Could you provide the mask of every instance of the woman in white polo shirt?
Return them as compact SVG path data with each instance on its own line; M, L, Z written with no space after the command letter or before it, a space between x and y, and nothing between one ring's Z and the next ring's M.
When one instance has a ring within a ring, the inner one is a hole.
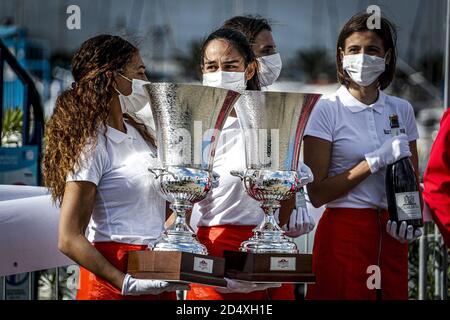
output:
M327 209L319 222L314 241L313 256L313 268L317 278L316 284L308 286L307 299L408 299L408 280L407 241L419 236L421 231L402 227L397 233L397 226L388 222L388 217L384 178L385 166L410 155L417 173L418 163L416 141L418 137L413 108L407 101L387 95L383 91L391 82L394 76L396 64L396 29L386 18L381 18L380 28L368 29L369 14L358 14L350 19L341 30L337 43L337 60L338 78L342 86L332 95L322 98L313 111L305 131L304 146L305 162L314 173L314 182L308 185L309 198L315 207L326 204ZM391 139L389 117L397 113L403 134Z
M277 47L272 32L272 28L267 19L256 16L247 15L245 16L236 16L229 19L224 22L222 28L226 28L235 29L241 31L246 37L258 62L258 79L260 83L262 91L268 91L278 78L281 72L282 66L281 56L278 52ZM314 229L315 223L312 215L308 212L307 208L300 203L296 203L294 208L295 197L292 199L284 202L283 211L289 211L289 208L294 207L287 223L282 226L287 235L294 238L298 237L303 234L308 233ZM276 216L280 213L278 210Z
M72 60L72 71L75 82L72 88L62 93L58 98L54 112L47 126L44 162L44 177L46 185L51 189L53 199L61 203L61 213L59 227L59 249L81 266L78 299L176 299L174 290L187 287L162 281L138 280L126 273L127 252L131 250L143 250L162 233L165 220L165 203L153 187L153 177L146 171L155 156L154 141L144 128L127 114L141 110L148 101L142 85L146 83L145 67L137 49L119 36L101 35L85 41Z
M220 175L219 185L210 191L205 199L194 205L193 215L199 217L197 235L200 241L207 246L209 253L216 256L222 256L225 250L238 251L241 243L252 236L252 231L262 220L264 214L258 202L246 194L242 181L230 174L230 170L241 170L246 168L245 159L245 149L241 131L234 109L226 122L220 136L216 149L213 169ZM203 85L220 87L237 91L248 90L260 90L260 86L257 72L257 60L244 34L238 30L223 28L211 33L203 44L201 52L201 64L203 75ZM290 284L269 286L252 284L230 283L228 291L200 285L191 285L191 289L187 296L190 300L241 300L294 299L294 287ZM287 220L292 209L284 209L281 220Z
M238 30L245 34L258 62L258 76L262 90L267 90L278 78L281 72L282 66L282 62L280 54L278 53L276 44L273 37L272 30L268 20L260 17L249 16L236 16L231 18L224 22L222 28L229 28Z

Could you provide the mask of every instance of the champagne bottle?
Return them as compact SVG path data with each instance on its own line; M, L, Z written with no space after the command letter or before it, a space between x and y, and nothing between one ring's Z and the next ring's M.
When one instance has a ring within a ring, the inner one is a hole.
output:
M385 179L388 208L390 219L392 221L397 221L398 228L403 221L415 228L422 226L422 213L420 199L419 186L413 166L409 157L405 157L387 166ZM396 136L400 134L398 116L394 114L389 117L391 130L391 136Z

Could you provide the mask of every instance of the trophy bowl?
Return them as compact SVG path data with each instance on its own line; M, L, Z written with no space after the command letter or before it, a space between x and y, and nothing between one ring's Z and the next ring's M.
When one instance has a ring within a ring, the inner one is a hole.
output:
M173 250L201 254L207 254L206 247L198 242L195 234L185 221L186 213L192 209L194 203L204 199L218 177L214 175L212 169L215 149L219 135L227 118L239 96L237 92L219 88L195 85L167 83L157 83L144 85L149 96L151 108L155 121L157 140L158 159L161 165L159 168L149 168L157 180L157 187L163 198L170 202L170 206L176 215L175 222L165 232L157 243L153 245L152 250L157 251L169 251Z
M253 237L242 244L240 250L245 252L262 253L298 253L295 243L286 237L274 217L274 213L280 206L280 201L289 199L312 179L309 175L298 171L298 164L304 130L309 116L320 95L297 93L246 91L242 95L235 107L244 136L247 171L232 171L231 174L241 178L244 184L247 194L259 202L265 214L264 219L260 225L255 228Z
M255 170L251 169L246 171L232 171L231 174L241 178L244 184L247 193L254 199L260 202L265 214L263 222L253 230L254 236L241 244L240 250L245 252L262 253L298 253L296 244L288 238L284 236L284 232L278 224L274 216L274 212L280 207L280 202L291 198L302 187L311 178L296 171L285 171Z
M312 175L298 171L298 166L303 135L308 118L320 95L312 94L277 92L246 91L241 96L238 102L235 106L244 139L247 170L243 171L230 171L232 175L241 178L248 195L259 202L264 212L264 219L253 231L253 236L248 240L243 242L240 247L240 252L227 251L225 255L227 263L226 272L229 277L242 280L272 282L313 282L315 278L312 272L312 264L311 255L300 255L296 244L286 236L278 224L274 216L275 211L280 208L280 202L291 198L312 179Z
M186 222L185 216L188 211L192 209L193 204L205 198L206 195L213 186L213 181L218 177L214 177L212 173L206 170L197 169L185 167L168 167L165 169L154 169L150 168L149 171L153 173L158 182L160 193L165 199L171 203L171 208L176 214L176 218L174 222L165 232L163 236L157 243L152 246L153 251L180 251L206 255L208 254L206 247L197 241L194 231Z
M203 170L185 167L168 167L165 169L149 169L155 176L159 183L160 192L170 203L180 202L196 203L204 198L213 186L213 182L215 178L211 172Z
M212 171L215 148L221 131L227 118L239 96L237 92L219 88L196 85L168 83L155 83L144 85L150 101L151 108L155 123L158 164L148 169L155 176L155 186L163 198L170 203L170 207L176 215L175 221L154 244L149 245L150 251L138 252L130 252L128 264L130 273L141 278L174 280L222 286L226 285L223 275L225 262L223 258L209 256L206 247L198 241L195 234L186 221L186 213L192 210L193 204L205 198L208 193L218 180L218 176Z

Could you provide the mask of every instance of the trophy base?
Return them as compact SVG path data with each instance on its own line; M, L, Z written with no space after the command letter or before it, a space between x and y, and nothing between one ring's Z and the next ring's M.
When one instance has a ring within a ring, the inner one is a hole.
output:
M282 234L280 236L274 239L267 239L263 237L259 237L256 235L250 239L242 243L240 247L240 251L250 253L262 254L271 253L294 254L298 254L297 245Z
M227 283L224 279L225 261L223 258L176 251L153 251L146 250L142 251L129 251L127 272L137 279L147 279L195 283L213 286L226 287Z
M269 282L284 283L315 283L315 276L312 271L312 254L259 253L224 251L225 263L225 274L228 278L245 281L271 283Z
M189 252L194 254L203 255L207 255L208 253L206 246L205 246L198 241L195 234L191 232L187 231L167 231L163 236L155 245L148 247L153 251L155 251L162 252L160 251L169 252L177 251L182 252Z

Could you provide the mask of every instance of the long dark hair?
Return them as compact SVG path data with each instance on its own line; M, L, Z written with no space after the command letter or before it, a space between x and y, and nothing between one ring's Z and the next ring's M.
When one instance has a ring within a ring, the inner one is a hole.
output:
M392 22L381 16L380 24L380 28L368 29L367 20L373 15L368 13L360 13L353 16L343 27L339 35L336 47L336 61L338 81L342 84L348 87L350 83L350 76L343 70L341 53L341 49L344 50L346 39L356 32L361 32L370 31L375 33L382 39L385 52L391 51L390 61L385 70L380 76L378 80L381 91L382 90L388 87L392 81L394 77L396 67L397 51L396 47L397 41L397 36L396 27Z
M213 40L219 39L223 39L230 43L243 57L245 66L246 67L251 63L257 64L256 56L252 50L250 45L245 35L241 32L237 30L233 29L226 28L222 28L215 31L209 35L203 43L200 54L200 63L203 68L204 62L205 51L209 43ZM257 73L256 71L253 77L247 81L247 90L261 90L261 88Z
M229 19L224 22L222 28L229 28L238 30L245 34L250 44L254 44L256 38L261 31L266 30L271 32L272 30L268 20L264 18L257 16L248 15L244 16L236 16Z

